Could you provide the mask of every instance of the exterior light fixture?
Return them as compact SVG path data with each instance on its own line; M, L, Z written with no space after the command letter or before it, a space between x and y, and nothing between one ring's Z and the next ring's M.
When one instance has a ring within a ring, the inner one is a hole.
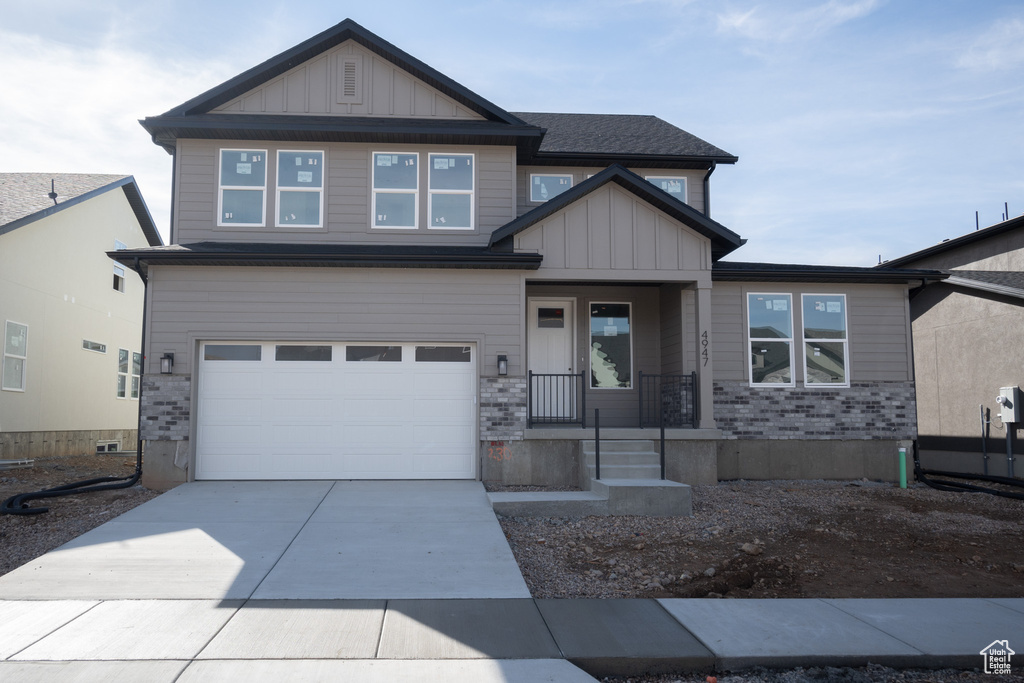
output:
M160 370L161 374L172 374L173 365L174 365L174 353L165 353L160 360Z
M506 376L508 373L508 362L507 355L498 355L497 360L498 374L501 376Z

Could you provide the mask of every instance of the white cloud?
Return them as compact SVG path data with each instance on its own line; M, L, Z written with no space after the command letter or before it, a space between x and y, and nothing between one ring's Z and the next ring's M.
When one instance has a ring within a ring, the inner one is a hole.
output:
M839 0L831 0L802 10L789 10L774 4L770 6L759 5L745 11L731 11L718 15L718 27L720 32L735 33L752 40L768 42L790 42L819 36L844 23L864 17L874 11L881 4L881 0L858 0L854 2L843 2Z
M1014 68L1024 65L1024 20L1014 19L997 22L975 40L960 56L956 63L959 67L972 70L993 71Z
M186 99L182 94L203 92L236 69L208 60L171 62L117 47L106 41L98 47L78 48L40 38L0 31L0 80L4 85L4 97L0 99L0 171L13 172L121 173L135 175L151 212L166 240L169 222L171 158L152 142L137 121L146 116L157 115Z

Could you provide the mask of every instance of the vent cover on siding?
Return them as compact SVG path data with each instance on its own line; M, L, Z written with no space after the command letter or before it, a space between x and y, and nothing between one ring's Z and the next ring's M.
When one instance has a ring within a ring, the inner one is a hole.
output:
M339 55L338 62L337 95L336 99L337 103L352 104L361 104L362 100L363 84L362 55Z

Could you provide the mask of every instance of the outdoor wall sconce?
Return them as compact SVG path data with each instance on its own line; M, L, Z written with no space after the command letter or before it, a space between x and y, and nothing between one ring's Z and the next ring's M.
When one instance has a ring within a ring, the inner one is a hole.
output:
M165 353L160 360L160 370L161 374L172 374L172 372L174 361L174 353Z
M508 373L508 362L507 355L498 355L497 358L498 374L501 376L506 376Z

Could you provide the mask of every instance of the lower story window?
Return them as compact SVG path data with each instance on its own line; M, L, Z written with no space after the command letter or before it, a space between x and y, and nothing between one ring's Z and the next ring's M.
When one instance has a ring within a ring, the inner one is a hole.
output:
M138 399L139 395L142 366L142 354L134 353L124 349L119 349L118 360L117 389L116 394L117 398L126 398L130 395L130 399Z
M26 383L27 347L27 325L6 320L3 350L2 378L2 390L19 391L24 391Z
M591 388L631 388L632 360L631 337L631 312L629 303L592 303L590 307L591 367Z

